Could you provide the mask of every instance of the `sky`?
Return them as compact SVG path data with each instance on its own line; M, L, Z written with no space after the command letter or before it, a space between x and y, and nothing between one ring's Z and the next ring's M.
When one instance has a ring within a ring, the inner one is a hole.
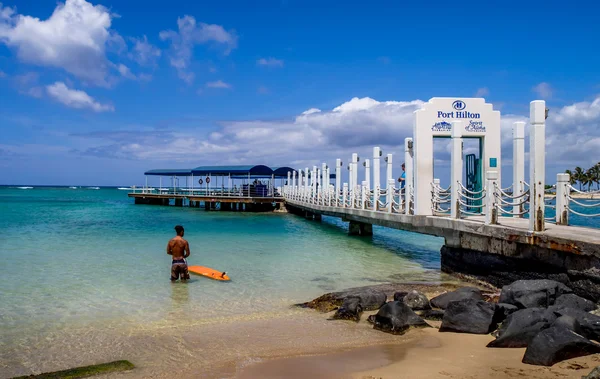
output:
M402 156L404 138L412 136L413 112L432 97L483 97L502 113L502 147L503 183L511 182L511 128L514 121L528 121L530 100L545 100L550 111L547 123L547 181L554 183L557 173L578 166L586 168L600 161L600 51L598 47L600 3L588 1L507 1L495 4L478 1L380 2L337 1L160 1L10 0L0 3L0 184L93 185L138 185L144 183L143 171L159 168L186 168L217 164L261 164L302 168L326 162L332 167L337 157L347 162L354 151L362 157L370 157L373 146L380 146L384 152ZM448 147L436 144L436 175L447 181Z

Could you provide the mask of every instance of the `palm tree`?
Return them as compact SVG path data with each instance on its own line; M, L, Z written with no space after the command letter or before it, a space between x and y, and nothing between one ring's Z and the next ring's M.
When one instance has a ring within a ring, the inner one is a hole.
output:
M579 182L580 190L582 190L582 183L585 178L585 173L582 168L578 166L578 167L575 168L574 173L574 177L577 182Z
M565 173L569 175L569 181L570 185L574 185L576 182L575 175L572 171L567 169L566 171L565 169Z
M582 182L583 182L584 186L587 185L588 187L588 193L591 189L590 188L591 186L594 182L594 174L593 169L589 168L584 174Z
M597 189L600 189L600 164L597 164L593 166L587 171L589 172L592 183L596 183L597 187Z

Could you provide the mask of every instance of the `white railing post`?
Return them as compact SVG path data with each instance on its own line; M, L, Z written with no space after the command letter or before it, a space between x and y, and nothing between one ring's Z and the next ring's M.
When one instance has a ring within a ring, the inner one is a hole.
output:
M546 114L545 101L539 100L530 102L530 120L531 124L530 137L530 196L529 231L541 231L545 230L545 201L544 197L545 193L545 120Z
M297 172L295 171L293 171L292 176L292 196L294 200L296 200L297 188ZM249 188L250 190L250 185Z
M326 163L322 163L321 174L321 184L320 189L321 195L322 205L326 205L326 192L328 188L328 178L326 178L327 170L327 165Z
M335 185L335 207L339 206L339 196L340 192L341 176L341 169L342 163L341 159L336 159L335 176L336 174Z
M370 191L371 184L370 179L370 161L369 159L365 159L364 164L363 162L365 169L365 180L368 192L369 191Z
M328 165L326 169L327 187L327 205L330 206L331 206L331 192L330 173L330 169Z
M367 190L367 181L362 181L361 192L361 209L366 209Z
M413 138L405 138L405 174L404 201L404 210L405 214L411 214L411 203L412 201L411 194L413 190L414 184L413 180L414 176L413 153Z
M462 133L462 121L452 121L451 132L451 139L452 143L451 150L451 218L460 218L460 206L459 202L461 189L460 185L462 181L463 165L463 159L462 152L463 148Z
M290 193L291 183L291 173L292 172L288 171L287 176L287 180L284 191L286 195L286 197L289 197Z
M568 209L569 203L569 199L568 197L570 193L569 185L570 183L570 175L565 173L557 173L556 194L556 225L568 225L569 221Z
M497 224L497 214L495 192L495 187L499 185L498 180L499 180L497 171L486 171L485 197L485 224Z
M395 179L393 178L392 167L392 163L393 155L388 153L385 159L386 163L386 183L389 182L390 179Z
M348 183L344 183L343 185L342 202L342 208L346 208L347 207L348 189Z
M349 192L348 195L349 199L352 199L353 187L354 189L352 181L353 179L353 173L352 175L353 169L353 165L351 161L348 165L349 176L348 187Z
M381 187L380 176L380 158L382 154L380 147L374 147L373 150L373 184L374 194L376 193L378 194ZM376 210L375 206L373 210Z
M311 178L311 203L315 203L316 197L316 193L317 185L316 187L317 181L317 166L313 166L313 168Z
M387 201L387 211L388 213L392 213L393 209L394 189L395 180L392 178L393 179L388 179L387 186L387 193L386 197Z
M351 185L350 190L353 194L353 200L356 200L357 196L356 191L357 186L359 186L358 177L358 165L359 157L357 153L353 153L352 155L351 162L352 167L351 174Z
M316 195L315 200L316 198L316 204L320 204L321 198L322 185L321 182L321 169L319 168L317 168L316 185Z
M525 176L524 170L525 168L525 134L524 130L525 126L525 122L515 122L513 125L513 182L512 193L516 202L522 202L522 197L518 197L525 192L524 186ZM522 218L524 208L522 204L513 206L513 217L518 217Z
M304 197L304 201L307 202L309 198L310 194L310 174L308 166L307 168L306 166L305 171L306 177L305 182Z

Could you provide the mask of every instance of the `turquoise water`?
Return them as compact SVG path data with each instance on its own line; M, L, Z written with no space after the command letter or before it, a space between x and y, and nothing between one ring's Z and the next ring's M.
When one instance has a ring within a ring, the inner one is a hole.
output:
M127 196L127 192L115 189L96 189L42 188L24 189L0 187L0 259L3 265L0 280L0 347L6 355L35 338L73 328L83 328L92 331L107 329L153 329L176 322L209 323L246 317L264 317L288 310L291 304L306 301L325 292L356 286L396 280L417 281L440 281L439 256L442 239L376 227L373 239L347 236L346 225L334 219L326 219L320 223L287 214L264 214L209 212L199 209L136 205ZM182 224L191 247L190 263L227 271L233 280L227 283L196 277L187 284L169 282L170 258L166 253L166 243L173 237L175 224Z

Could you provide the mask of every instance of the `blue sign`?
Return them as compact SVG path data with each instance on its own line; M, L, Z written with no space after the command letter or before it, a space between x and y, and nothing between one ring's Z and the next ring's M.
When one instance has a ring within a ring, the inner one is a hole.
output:
M465 109L466 108L466 104L463 101L459 100L455 100L452 105L455 110L459 110L460 111Z

